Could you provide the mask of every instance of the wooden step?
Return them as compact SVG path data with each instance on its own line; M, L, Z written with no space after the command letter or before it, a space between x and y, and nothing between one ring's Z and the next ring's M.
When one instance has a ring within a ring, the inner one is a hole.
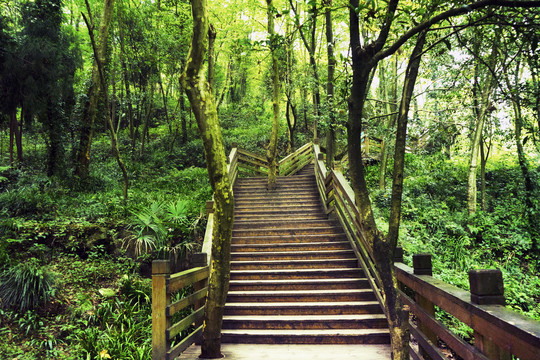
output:
M282 243L257 243L251 244L239 243L233 238L233 242L231 246L232 252L272 252L295 251L307 251L330 250L348 250L352 247L348 241L314 242Z
M345 268L354 268L357 264L358 259L317 259L273 260L259 260L251 261L247 260L241 261L231 261L231 270L260 270L283 269L319 269L323 268L325 269L336 268L340 269Z
M353 268L331 268L329 269L280 269L258 270L231 270L230 275L230 280L264 280L309 279L322 279L345 278L353 278L364 277L364 273L361 269Z
M306 244L315 243L338 242L345 242L350 245L345 233L339 233L335 234L315 234L293 235L286 234L284 235L270 235L258 236L236 236L232 238L232 245L249 244L277 244L281 243L285 244L290 243L302 243ZM330 249L324 249L325 245L321 245L322 249L320 250L332 250Z
M266 221L269 223L276 221L285 220L289 220L293 219L298 221L309 220L324 220L328 219L327 215L321 211L316 211L318 212L292 214L276 214L268 215L264 213L262 214L241 214L235 213L234 221L242 221L246 220L257 221Z
M270 215L289 216L302 215L306 213L307 210L310 213L315 213L320 214L322 211L322 209L316 211L299 208L288 208L278 209L274 208L274 209L243 210L235 210L235 215L247 216L254 215Z
M353 250L320 250L318 251L304 251L292 252L288 251L282 252L237 252L231 253L231 261L253 261L276 260L291 260L300 259L304 260L319 259L357 259Z
M229 284L229 291L266 291L271 290L275 291L298 290L323 290L358 289L370 289L368 280L366 278L358 277L352 277L350 278L320 279L277 279L263 280L259 279L251 280L231 280Z
M234 230L253 229L277 229L281 228L288 229L293 228L297 229L302 228L329 228L340 229L337 221L331 220L304 220L288 219L286 220L276 221L272 222L266 221L242 220L234 222Z
M275 291L229 291L227 301L231 303L245 302L249 303L264 302L343 302L366 301L372 301L376 300L375 296L371 289L345 289L343 290L297 290Z
M222 331L222 343L229 343L268 344L388 344L390 340L389 331L385 329L344 329L316 330L261 330L227 329Z
M253 236L263 236L284 235L327 234L338 234L343 232L342 228L338 226L326 226L324 227L310 227L302 228L294 227L272 228L244 229L233 229L232 234L233 237L240 236L240 237Z
M356 314L354 315L301 315L279 316L264 315L260 316L253 315L247 316L224 316L223 321L223 329L262 329L303 330L326 329L383 329L388 327L386 317L382 314Z
M244 195L255 196L278 197L282 197L288 194L293 194L316 193L317 189L317 185L307 185L309 186L285 187L280 189L268 190L262 187L257 189L253 188L248 188L240 187L233 190L234 194L240 196Z
M226 303L224 310L224 315L272 315L276 316L281 315L341 315L364 314L383 314L378 301L356 301L352 302L348 301L346 302L307 302L303 303L289 302L275 302L233 303Z

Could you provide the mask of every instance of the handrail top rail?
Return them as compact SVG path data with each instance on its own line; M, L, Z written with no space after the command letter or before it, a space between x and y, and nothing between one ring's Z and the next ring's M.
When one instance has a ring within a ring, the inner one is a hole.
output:
M285 162L289 160L291 158L297 155L302 152L311 147L312 142L308 142L299 148L295 151L291 153L281 160L279 162L280 165Z
M396 274L399 281L452 315L481 333L488 335L491 329L499 329L505 334L497 339L508 344L517 345L511 340L518 338L536 348L536 355L540 355L540 322L528 318L501 305L478 305L470 301L470 293L453 285L444 282L429 275L416 275L412 268L402 263L395 263ZM524 349L512 349L513 353L519 356L519 351ZM482 321L486 326L479 326L478 321Z

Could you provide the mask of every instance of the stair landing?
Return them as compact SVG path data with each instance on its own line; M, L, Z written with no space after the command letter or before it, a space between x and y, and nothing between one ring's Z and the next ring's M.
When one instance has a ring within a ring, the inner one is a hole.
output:
M282 360L327 360L331 359L348 360L357 360L361 359L370 360L387 360L391 359L390 345L301 345L297 344L291 345L242 344L222 344L223 359L240 360L273 360L277 359ZM192 345L177 359L184 360L195 360L199 359L200 351L200 346Z

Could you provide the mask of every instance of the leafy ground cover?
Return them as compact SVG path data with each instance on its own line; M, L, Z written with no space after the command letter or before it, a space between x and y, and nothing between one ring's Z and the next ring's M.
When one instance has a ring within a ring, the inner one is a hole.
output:
M448 159L441 155L407 155L406 169L408 173L405 178L400 239L405 255L405 262L412 267L412 255L419 253L432 254L434 276L446 282L468 290L468 269L502 269L507 306L533 319L540 320L540 253L532 248L533 238L540 236L537 224L531 224L526 216L522 178L517 162L506 156L499 157L488 163L487 177L486 209L469 218L466 208L466 161L460 158ZM389 213L390 191L373 190L373 199L378 223L384 226ZM471 338L472 330L442 311L438 311L438 316L464 338ZM377 185L377 165L370 168L371 184ZM537 191L534 201L536 209L540 209L540 195ZM536 167L533 174L538 183L540 168Z

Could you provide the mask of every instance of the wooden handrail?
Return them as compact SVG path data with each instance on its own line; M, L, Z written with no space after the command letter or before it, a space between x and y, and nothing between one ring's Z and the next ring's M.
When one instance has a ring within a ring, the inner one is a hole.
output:
M418 295L447 312L469 326L474 330L475 347L465 342L454 335L430 314L417 302L404 294L402 294L403 302L411 307L411 313L415 314L418 320L427 327L463 359L511 359L511 354L522 360L540 359L540 322L529 319L518 313L508 309L501 305L479 305L471 300L475 295L451 285L427 275L417 275L413 269L401 263L396 263L395 266L397 278L401 285L413 291ZM434 345L432 343L422 345L426 348Z
M358 210L354 200L354 192L339 170L327 170L324 161L324 157L320 150L319 145L313 144L313 153L315 157L315 171L316 181L320 196L327 213L336 216L340 222L352 246L360 265L364 271L370 285L373 290L380 305L383 311L385 311L383 295L381 289L382 282L378 273L376 270L372 253L362 234L361 226L359 222Z
M312 158L312 144L311 142L304 145L298 149L294 152L290 154L279 162L279 174L282 176L290 176L295 174L311 162Z
M152 266L152 360L171 360L177 357L197 339L202 332L202 325L204 313L204 308L202 304L207 292L207 281L210 271L209 266L201 266L174 274L170 274L170 264L168 260L154 260ZM171 303L171 295L193 284L195 292L181 300ZM175 314L192 305L195 311L174 324L171 324L172 318ZM188 336L183 339L178 344L170 346L175 336L187 329L195 323L195 330L191 331Z

